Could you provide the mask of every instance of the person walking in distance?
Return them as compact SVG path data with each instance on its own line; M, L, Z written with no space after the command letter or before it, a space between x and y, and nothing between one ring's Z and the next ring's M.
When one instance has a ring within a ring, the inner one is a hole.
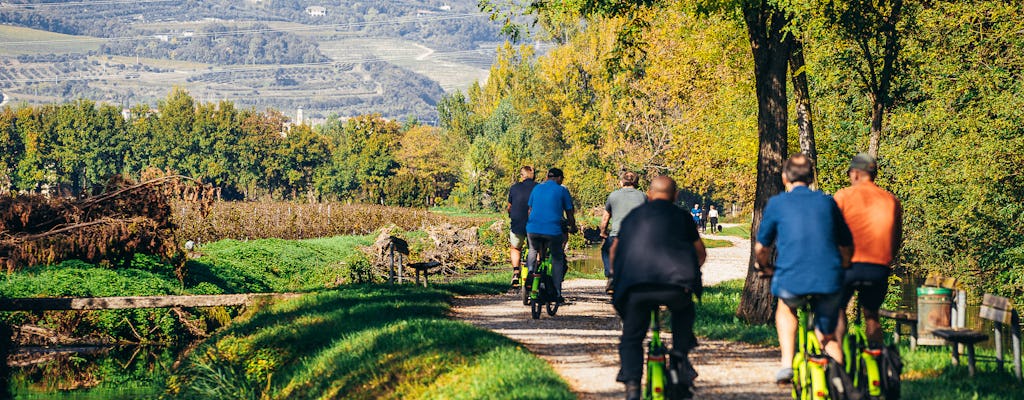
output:
M782 176L787 191L770 198L764 210L763 218L757 233L755 247L756 269L766 276L772 276L771 291L780 301L776 311L776 325L781 351L781 368L776 375L777 383L789 383L793 377L792 362L795 353L797 326L797 309L809 301L813 310L816 333L827 354L840 363L844 362L841 345L836 339L835 332L842 295L843 269L849 266L852 241L851 234L836 203L831 197L807 187L813 180L813 162L802 153L785 160ZM773 262L771 248L774 244L777 257Z
M648 193L648 202L632 210L621 223L620 235L614 238L611 251L615 286L613 294L613 305L624 323L619 348L621 367L616 380L625 383L627 399L640 399L640 382L643 366L643 353L642 344L650 323L651 311L665 305L670 309L673 339L671 354L679 359L679 379L689 386L696 374L688 360L689 351L696 346L693 327L695 317L694 297L700 295L702 288L700 268L706 258L706 250L692 218L685 210L674 205L677 190L675 181L664 175L652 180Z
M610 260L610 251L612 243L618 235L622 220L628 215L630 211L645 203L647 198L645 194L637 189L639 177L635 172L624 172L620 180L621 188L613 192L608 196L600 225L600 235L605 240L601 248L602 259L604 266L604 273L607 280L606 291L612 292L612 266Z
M844 289L842 305L847 306L855 291L859 291L859 301L865 321L865 329L869 343L878 347L884 342L878 314L887 292L889 275L897 257L902 238L902 209L900 201L891 193L877 186L874 182L877 175L877 161L867 153L860 153L852 158L847 173L851 185L838 191L834 197L852 234L854 247L850 268L845 270L843 283ZM846 331L846 320L844 312L837 327L837 336L841 337Z
M529 199L533 189L537 184L534 179L535 175L534 169L530 166L523 166L520 170L520 182L511 186L509 190L507 211L510 219L510 256L513 273L511 285L515 286L519 284L522 254L522 250L527 240L526 226L529 213Z
M713 234L714 233L718 232L718 219L719 215L718 211L714 205L710 205L709 210L707 214L708 215L708 219L710 223Z
M701 222L702 215L702 211L699 205L695 203L693 207L690 211L694 224L700 226Z
M551 254L552 275L559 302L564 304L564 298L562 294L562 283L567 267L564 246L567 234L572 232L576 226L573 201L568 189L561 185L564 179L564 173L559 168L551 168L547 173L547 180L533 189L528 201L529 213L526 227L529 249L527 260L529 269L532 273L542 260L538 259L541 253Z

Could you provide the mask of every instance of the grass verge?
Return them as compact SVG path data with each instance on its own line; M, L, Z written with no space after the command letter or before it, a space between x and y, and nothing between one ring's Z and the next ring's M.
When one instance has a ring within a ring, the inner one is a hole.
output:
M744 225L742 224L740 225L724 227L720 235L731 236L737 237L745 239L750 239L750 228L749 224Z
M246 316L193 352L183 369L170 380L171 392L179 398L312 398L376 399L382 398L431 399L537 398L568 399L573 397L566 384L547 364L507 338L448 318L450 297L457 293L495 293L506 289L498 274L488 274L456 283L425 288L411 286L356 285L309 294L298 299L274 304Z
M971 399L977 400L1024 399L1024 386L1013 378L1008 371L997 371L994 362L978 362L978 374L972 378L967 375L966 356L961 355L962 367L951 366L949 347L920 347L912 353L906 345L901 345L900 350L904 363L902 378L902 399L927 399L948 400ZM709 338L743 342L771 346L778 346L774 325L749 325L735 317L743 286L743 280L731 280L705 289L702 301L698 306L695 330L698 336ZM991 349L978 349L979 358L992 358L995 352Z

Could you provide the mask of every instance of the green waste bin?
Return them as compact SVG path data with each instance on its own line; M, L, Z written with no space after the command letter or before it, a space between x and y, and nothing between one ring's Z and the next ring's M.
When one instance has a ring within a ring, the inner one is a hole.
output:
M937 287L918 287L917 291L918 345L945 345L945 340L933 335L932 331L938 329L947 329L951 327L952 289Z

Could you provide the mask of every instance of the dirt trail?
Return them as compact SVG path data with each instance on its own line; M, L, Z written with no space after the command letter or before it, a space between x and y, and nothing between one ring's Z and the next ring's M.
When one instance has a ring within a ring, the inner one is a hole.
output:
M456 318L496 332L521 343L532 352L545 359L563 376L580 399L618 399L623 397L623 386L614 380L618 370L618 338L621 332L621 323L604 292L604 280L575 279L564 282L563 292L572 303L561 307L554 318L545 314L538 320L531 320L528 307L523 306L515 294L492 296L469 296L457 298L453 310ZM788 399L788 390L777 387L772 381L778 362L778 350L724 341L702 340L700 346L690 355L699 374L694 399ZM750 241L728 237L708 235L709 238L726 239L734 243L733 247L709 249L708 261L703 268L705 285L744 277Z

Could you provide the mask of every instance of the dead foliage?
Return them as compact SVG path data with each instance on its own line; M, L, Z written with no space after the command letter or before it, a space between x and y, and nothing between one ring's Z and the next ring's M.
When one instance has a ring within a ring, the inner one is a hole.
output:
M130 261L135 253L154 254L168 260L180 259L181 251L175 238L176 226L172 217L172 201L187 201L200 212L207 212L217 196L217 189L187 177L150 170L143 173L143 181L139 184L118 175L109 181L101 194L80 199L52 198L36 195L19 195L11 197L0 197L0 265L10 272L33 265L47 265L70 259L80 259L88 262L117 265Z

